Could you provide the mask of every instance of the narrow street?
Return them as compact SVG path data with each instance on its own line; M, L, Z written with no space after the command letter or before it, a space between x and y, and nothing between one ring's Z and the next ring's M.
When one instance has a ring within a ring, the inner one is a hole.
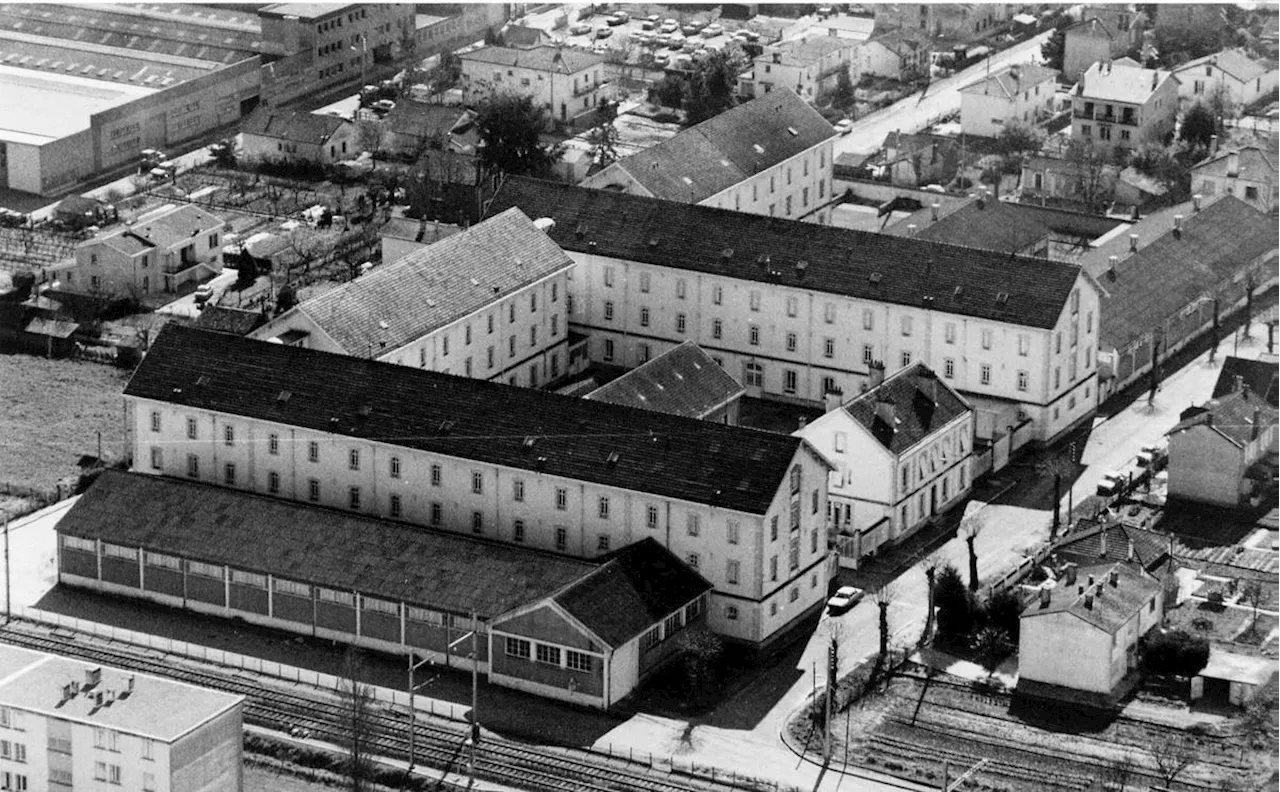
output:
M1049 31L1022 42L956 74L929 85L924 94L914 93L885 108L855 121L851 133L835 140L834 149L837 156L842 153L868 154L880 148L886 136L895 131L913 133L936 123L941 117L960 110L960 89L989 72L994 73L1011 64L1040 61L1040 50L1043 42L1051 35Z

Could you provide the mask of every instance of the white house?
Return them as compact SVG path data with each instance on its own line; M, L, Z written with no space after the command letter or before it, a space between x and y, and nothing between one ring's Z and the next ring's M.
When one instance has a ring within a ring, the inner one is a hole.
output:
M991 138L998 137L1009 124L1017 124L1032 128L1052 112L1057 71L1034 64L1017 64L960 89L961 101L961 127L965 134Z
M832 35L822 35L784 41L766 46L762 54L754 59L751 74L740 78L740 86L757 99L779 88L789 88L808 103L816 102L820 93L834 88L842 71L847 74L856 55L858 41Z
M691 338L746 387L747 395L819 406L834 389L851 395L870 385L872 361L883 361L889 373L922 361L967 399L978 413L978 435L983 438L1029 422L1031 439L1048 442L1093 413L1096 406L1097 284L1073 264L752 215L514 177L499 189L489 209L492 213L518 206L531 216L554 218L551 236L577 263L570 284L570 326L588 336L590 359L630 367Z
M1239 148L1228 148L1215 152L1191 169L1191 192L1209 198L1222 194L1233 195L1262 212L1271 212L1280 206L1280 170L1277 166L1276 153L1258 146L1246 146Z
M210 792L240 792L243 788L243 697L148 674L102 666L98 663L0 644L0 662L6 670L0 687L0 780L8 790L46 790L95 788L176 792L196 788Z
M353 158L360 153L355 124L336 116L297 111L280 111L261 107L243 124L240 145L242 156L249 161L302 161L318 164L331 164Z
M1183 411L1178 422L1167 434L1169 441L1168 495L1172 497L1231 508L1242 506L1253 498L1274 489L1275 460L1277 449L1277 409L1262 395L1243 385L1240 389Z
M856 81L865 76L884 77L901 80L906 80L927 74L931 60L931 46L927 34L913 28L900 28L876 35L865 41L859 43L851 77Z
M76 247L74 264L61 266L56 269L62 290L81 293L140 297L157 292L173 293L188 285L202 281L222 271L221 244L226 225L223 220L192 204L169 204L146 213L132 221L99 233Z
M564 298L571 259L519 210L512 210L409 254L290 309L254 332L250 337L459 375L538 387L567 373L567 320Z
M488 47L461 54L463 102L469 105L477 104L493 94L503 93L530 97L536 106L544 107L556 121L569 122L595 108L610 97L604 77L604 58L578 49L544 45L519 49L499 47Z
M583 187L652 197L674 202L718 207L746 213L799 219L820 223L828 223L833 192L833 141L836 136L831 124L789 87L781 87L753 100L748 101L644 150L612 164L581 182Z
M710 629L752 647L765 647L822 606L827 594L829 558L826 536L827 462L799 438L346 356L171 326L160 334L125 389L127 441L136 470L349 513L533 548L564 556L594 559L651 537L713 584L707 614Z
M1178 93L1182 103L1209 102L1216 91L1224 91L1237 112L1276 91L1280 73L1274 63L1251 58L1242 50L1233 48L1189 61L1173 69L1172 73L1180 82Z
M1138 641L1161 622L1164 611L1162 584L1136 564L1121 562L1077 569L1072 565L1058 586L1041 588L1038 599L1027 606L1021 615L1018 658L1019 692L1051 692L1054 687L1096 694L1101 700L1113 696L1124 678L1139 667Z
M974 412L965 400L924 364L917 362L850 400L840 403L841 394L830 394L837 406L794 433L810 442L834 468L828 482L833 527L841 533L841 561L853 566L859 558L906 538L968 495L971 484L970 464L975 427Z
M1072 116L1071 137L1108 150L1115 148L1135 149L1145 143L1159 143L1174 130L1178 107L1179 80L1168 71L1142 68L1132 62L1108 61L1093 64L1081 77L1072 96Z

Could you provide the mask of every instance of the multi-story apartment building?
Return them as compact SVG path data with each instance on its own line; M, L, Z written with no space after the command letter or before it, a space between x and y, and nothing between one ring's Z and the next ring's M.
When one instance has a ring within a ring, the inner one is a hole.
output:
M0 647L0 661L6 672L0 683L0 784L4 789L54 792L89 789L119 789L146 792L176 792L199 789L203 792L239 792L243 787L243 697L154 676L109 668L72 658L5 645Z
M890 372L923 361L976 407L980 438L1025 418L1034 424L1033 439L1048 442L1093 413L1095 407L1098 286L1072 264L808 224L515 177L499 188L489 211L519 206L530 215L555 219L550 235L577 263L570 284L570 324L589 337L591 359L629 367L686 340L694 340L746 387L748 395L819 405L829 390L853 395L869 384L872 362L883 361Z
M184 286L217 274L222 270L221 243L226 225L223 220L193 204L164 205L130 222L103 232L76 246L74 264L54 268L53 273L61 282L62 291L137 298L156 292L172 293Z
M857 41L832 34L815 36L779 42L765 47L763 54L755 58L750 76L740 78L740 89L758 99L776 89L789 88L807 102L815 102L820 92L834 88L841 71L848 72L856 53Z
M616 162L580 183L585 187L657 198L668 201L718 207L753 214L828 222L833 194L833 127L812 107L787 86L744 103L642 151Z
M823 605L827 591L826 462L803 439L299 348L170 326L161 333L125 389L128 448L139 471L214 483L220 486L580 557L594 558L650 537L702 574L713 586L707 624L719 634L753 646L766 645Z
M413 252L344 285L306 301L254 331L253 338L465 376L535 388L567 373L567 275L573 261L519 210L512 210Z
M1097 147L1135 149L1145 143L1160 143L1173 132L1178 108L1178 80L1168 71L1142 68L1128 59L1113 62L1109 60L1096 63L1082 75L1072 96L1072 138L1086 141Z
M567 123L591 111L610 98L609 86L604 80L604 58L592 53L554 46L538 46L526 49L487 47L460 55L463 100L465 104L474 105L495 94L503 93L530 97L535 105L545 108L554 120Z
M1271 212L1280 207L1280 173L1275 152L1258 146L1246 146L1239 148L1229 148L1215 152L1191 169L1191 191L1208 199L1218 195L1233 195L1258 210L1264 212Z
M808 440L832 465L829 487L833 528L839 532L842 564L853 565L860 558L902 541L964 498L971 488L970 464L975 427L974 414L968 403L923 363L917 363L840 405L841 394L831 396L838 405L794 433Z
M1129 4L1117 5L1090 5L1083 10L1080 22L1068 28L1064 35L1062 72L1068 78L1074 81L1096 63L1121 58L1142 44L1142 32L1147 23L1146 15Z
M965 134L991 138L998 137L1009 125L1016 124L1031 128L1052 112L1057 72L1051 69L1034 64L1019 64L1010 67L960 89L961 101L961 127Z
M278 105L302 95L364 80L375 63L386 63L395 59L415 35L415 17L413 6L396 3L301 3L273 3L257 10L261 29L260 51L264 62L264 98L271 104Z

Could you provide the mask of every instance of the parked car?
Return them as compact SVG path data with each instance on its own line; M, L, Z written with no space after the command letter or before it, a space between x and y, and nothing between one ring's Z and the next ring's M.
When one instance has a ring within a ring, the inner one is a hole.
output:
M713 23L702 30L702 36L705 38L712 38L720 35L725 31L721 25Z
M642 30L640 31L635 31L630 34L630 38L632 41L642 45L648 45L652 40L653 34Z
M855 605L865 595L863 590L853 586L845 586L838 589L834 595L828 599L827 604L828 608L831 613L840 613L846 611Z
M606 27L597 28L595 32L595 37L598 39L606 39L613 35L613 29Z
M694 22L684 24L681 28L681 32L686 36L695 36L701 31L704 26L704 23Z
M196 305L203 305L208 302L214 297L215 291L213 286L209 283L199 285L194 294L194 301Z
M372 103L371 107L376 113L383 114L387 113L394 109L396 105L394 101L387 99L382 99Z
M641 26L642 30L648 31L652 31L657 29L658 23L650 19L646 19L641 22Z
M666 66L670 61L670 57L667 53L659 52L653 55L654 63L660 66Z
M685 41L685 37L682 35L677 33L672 35L669 37L668 46L673 50L680 50L683 48Z
M629 15L623 12L618 12L606 18L606 24L610 26L619 26L625 24L630 20Z
M570 26L569 31L570 35L587 35L591 33L593 29L590 24L583 22L579 22Z
M660 29L659 27L660 32L667 34L671 34L677 32L680 28L679 23L673 19L667 19L662 22Z
M847 119L841 119L834 123L833 127L838 134L842 136L847 135L851 132L853 124L851 120Z

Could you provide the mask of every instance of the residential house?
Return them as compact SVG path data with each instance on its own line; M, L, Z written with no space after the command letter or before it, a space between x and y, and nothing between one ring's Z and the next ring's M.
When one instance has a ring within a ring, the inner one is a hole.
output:
M1046 203L1050 200L1061 201L1098 213L1112 202L1121 170L1099 155L1095 161L1050 154L1031 154L1024 159L1018 188L1022 201Z
M3 768L0 779L11 790L57 790L94 786L138 790L172 790L197 788L214 792L240 792L243 788L244 697L145 673L104 666L96 662L6 644L0 647L0 661L6 672L0 684L0 711L3 715Z
M1137 670L1139 662L1139 641L1160 624L1164 611L1162 584L1136 564L1118 562L1068 569L1072 572L1055 587L1041 587L1038 599L1029 604L1021 614L1018 660L1018 693L1043 697L1071 694L1060 689L1083 693L1094 702L1111 704L1124 687L1125 678Z
M205 305L191 326L212 332L220 332L240 336L247 335L267 322L268 316L265 310L246 310L227 306Z
M975 413L966 401L923 363L915 363L847 401L836 391L828 396L834 407L793 434L806 439L833 467L828 482L832 527L839 532L842 565L856 565L859 559L905 540L966 497L972 484L971 459L975 429Z
M873 170L885 173L893 184L911 187L950 183L967 168L975 166L983 156L983 152L967 146L964 140L956 137L929 133L903 134L898 130L887 135L878 156L866 161L865 165Z
M535 105L545 108L553 119L559 122L570 122L588 113L611 98L610 89L604 77L604 58L589 52L555 46L537 46L527 49L488 47L461 54L463 102L471 107L496 94L509 94L530 97Z
M961 128L964 134L992 138L998 137L1009 125L1018 124L1030 129L1038 125L1041 120L1052 113L1057 74L1054 70L1034 64L1014 65L960 89L961 101Z
M931 42L927 35L911 28L899 28L880 33L859 44L851 75L855 82L865 77L882 77L904 81L927 75L931 65Z
M417 220L405 217L393 217L381 226L379 230L381 241L382 263L387 264L397 261L410 253L463 231L462 227L437 221Z
M1124 225L1121 221L1106 217L1021 203L993 200L983 194L970 199L949 203L949 209L936 202L885 228L884 233L961 246L1064 261L1078 261L1098 239L1105 237Z
M928 35L963 41L989 36L1010 18L1010 5L1005 3L953 3L949 4L881 3L874 5L875 21L881 27L896 27L918 30Z
M778 88L789 88L807 102L815 103L820 95L835 88L840 73L849 74L850 65L856 56L857 41L829 34L783 41L765 46L762 54L754 59L752 71L739 78L740 94L760 98Z
M1261 394L1242 384L1240 389L1183 411L1178 422L1167 434L1169 441L1168 492L1169 498L1177 498L1231 508L1245 505L1255 498L1274 494L1277 447L1277 408Z
M283 111L261 108L246 120L241 130L241 150L243 158L252 161L297 161L329 165L356 157L364 144L359 140L355 124L338 116L289 110Z
M552 45L554 40L550 33L543 29L509 22L503 26L499 33L499 38L505 48L530 48L543 45Z
M1104 397L1134 382L1150 371L1154 360L1161 361L1212 328L1215 303L1222 318L1245 306L1250 287L1256 293L1277 282L1277 242L1274 220L1233 197L1224 196L1211 203L1177 206L1171 218L1167 212L1149 217L1131 226L1127 235L1120 234L1093 248L1080 262L1100 286L1097 354L1103 369Z
M1168 193L1168 188L1165 182L1142 172L1135 167L1129 166L1119 171L1114 183L1112 195L1114 202L1111 213L1123 211L1125 207L1143 208L1148 207L1163 199Z
M1094 412L1097 287L1076 265L754 215L513 177L497 190L490 213L518 206L532 216L553 218L552 237L575 261L569 317L572 330L586 336L591 360L631 367L676 344L693 339L747 388L747 395L818 406L833 389L855 394L872 379L872 362L883 361L891 372L921 361L936 371L997 428L1030 422L1032 438L1046 443Z
M567 319L563 298L572 261L540 228L518 210L511 210L370 271L365 275L301 303L252 333L254 338L470 377L537 387L559 377L566 362Z
M1059 537L1045 566L1055 571L1055 579L1060 581L1075 573L1067 570L1067 566L1086 567L1102 564L1123 562L1137 566L1160 582L1164 590L1163 605L1167 609L1177 605L1180 583L1177 573L1182 566L1177 554L1184 549L1171 534L1160 532L1151 527L1141 527L1129 524L1127 515L1119 516L1105 510L1094 519L1084 518L1073 523L1069 534Z
M170 326L161 333L125 388L127 438L136 471L255 493L283 503L312 504L346 514L434 529L575 558L599 558L648 537L655 540L714 585L705 609L709 629L751 648L767 648L821 608L827 595L826 461L798 438L353 357ZM406 597L425 577L444 582L450 577L420 563L433 554L405 551L400 540L386 535L371 542L384 550L372 555L337 547L317 558L283 541L281 557L296 571L284 576L388 599L386 591L363 591L359 582L371 565ZM246 553L267 552L254 540L203 538L198 524L166 520L198 547L244 544ZM492 587L476 586L473 566L465 566L463 596L488 596ZM309 580L308 572L338 569L343 585ZM412 562L417 571L407 584L390 557ZM527 570L503 572L518 582L530 578ZM267 514L255 529L259 537L274 520ZM182 546L167 551L190 558Z
M1247 385L1251 392L1259 395L1273 406L1277 406L1280 395L1280 369L1274 357L1255 359L1237 357L1232 355L1224 360L1211 398L1218 398L1240 390Z
M1080 22L1067 28L1064 34L1062 74L1070 81L1075 81L1096 63L1122 58L1142 44L1142 34L1147 22L1146 15L1136 10L1132 4L1090 5L1084 9Z
M106 470L59 524L59 583L326 639L393 655L412 654L441 665L477 669L494 683L597 708L610 708L677 653L679 634L706 623L708 583L653 539L647 537L600 559L586 560L329 509L179 479Z
M870 38L875 28L876 21L873 17L848 15L840 13L822 18L807 18L793 31L788 31L782 38L787 39L816 35L837 37L860 43Z
M1184 103L1202 102L1209 103L1216 92L1222 91L1237 111L1255 103L1276 91L1280 74L1274 62L1256 60L1240 49L1232 48L1186 62L1171 71L1180 80L1179 95Z
M76 246L74 264L57 269L61 291L104 295L141 297L156 292L174 293L222 272L221 241L226 228L225 221L192 204L168 204L140 216L133 221L101 232Z
M640 152L617 161L581 182L583 187L662 199L666 201L724 208L752 214L799 219L825 224L829 221L833 190L833 142L836 135L830 123L789 88L782 88L739 105Z
M1220 194L1232 195L1260 211L1270 213L1280 208L1280 169L1275 152L1258 146L1248 146L1237 149L1229 148L1215 152L1191 169L1191 192L1208 198Z
M479 140L477 131L474 125L475 113L464 108L438 104L432 104L402 99L378 122L386 132L381 148L389 152L405 155L414 155L428 148L432 148L463 153L475 153Z
M1088 141L1096 147L1135 149L1146 143L1160 144L1173 133L1178 107L1178 79L1169 72L1111 61L1103 61L1090 66L1081 77L1072 96L1072 139Z
M739 402L746 389L690 339L588 394L584 398L733 425L738 424Z

